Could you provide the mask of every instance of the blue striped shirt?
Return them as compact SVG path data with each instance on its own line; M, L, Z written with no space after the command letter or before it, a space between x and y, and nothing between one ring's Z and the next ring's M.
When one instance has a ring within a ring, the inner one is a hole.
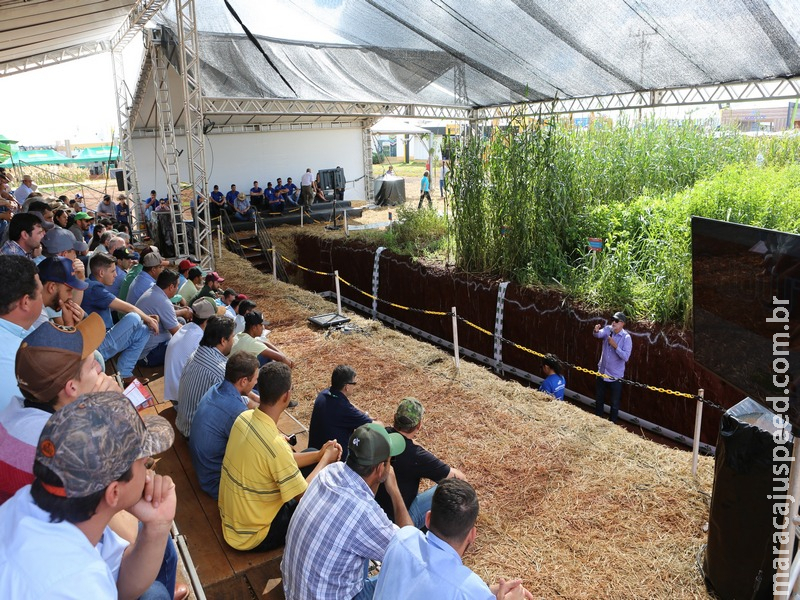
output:
M290 522L281 568L283 577L286 600L339 600L352 598L363 589L364 566L366 559L382 560L397 527L391 522L375 500L372 492L363 479L341 461L327 466L312 480Z

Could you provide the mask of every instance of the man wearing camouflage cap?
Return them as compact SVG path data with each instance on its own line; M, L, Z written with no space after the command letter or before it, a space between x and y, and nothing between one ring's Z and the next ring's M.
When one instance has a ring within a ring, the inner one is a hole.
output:
M390 458L401 453L406 445L399 433L388 433L382 425L370 423L358 427L349 438L349 452L346 462L336 462L327 466L313 479L293 515L287 533L284 557L281 564L286 600L304 600L308 598L328 600L372 598L376 579L366 577L368 560L381 560L397 528L375 501L374 495L379 485L384 483L392 499L396 523L401 526L413 525L398 489Z
M86 598L140 597L153 583L160 567L176 505L174 484L169 477L157 475L148 468L152 463L150 457L169 449L175 436L169 422L158 416L141 417L127 398L117 391L86 394L57 412L48 420L39 439L34 466L35 483L21 489L0 508L0 598L36 598L59 597ZM108 527L111 517L126 509L143 523L135 543L129 546Z
M419 494L420 481L424 478L436 483L444 479L454 477L465 480L464 474L459 470L445 463L414 441L420 433L424 409L420 401L412 397L402 399L395 413L393 427L386 427L388 432L396 432L403 436L405 448L392 462L398 486L405 505L415 526L421 528L425 525L425 514L430 510L435 485L424 492ZM375 499L390 518L394 517L392 501L384 485L380 485Z

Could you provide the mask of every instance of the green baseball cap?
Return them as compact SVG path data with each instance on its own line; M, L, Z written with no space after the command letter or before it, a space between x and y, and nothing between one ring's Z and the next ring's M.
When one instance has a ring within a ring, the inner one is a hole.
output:
M405 397L399 404L395 414L395 423L400 426L405 430L406 428L411 429L415 428L420 422L424 414L424 408L418 399L411 397Z
M349 439L348 445L349 453L348 460L352 457L357 464L365 466L377 465L391 456L397 456L405 450L406 444L405 439L400 433L388 433L384 427L375 423L368 423L357 428Z
M49 469L61 479L63 486L43 485L47 491L56 496L71 498L82 498L104 489L124 474L136 460L166 451L174 442L174 432L169 422L161 416L141 416L128 398L118 392L94 392L82 396L52 415L45 425L37 446L36 461Z

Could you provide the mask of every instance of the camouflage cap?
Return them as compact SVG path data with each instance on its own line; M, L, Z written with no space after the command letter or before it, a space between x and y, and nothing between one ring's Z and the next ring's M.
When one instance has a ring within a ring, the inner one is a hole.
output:
M82 498L104 489L123 475L138 459L158 454L168 449L174 441L174 432L169 422L161 416L141 416L128 398L118 392L96 392L84 395L52 415L41 433L36 453L36 461L49 469L61 479L63 487L48 485L42 486L52 495L71 498Z
M352 457L358 465L369 466L376 465L384 461L391 456L396 456L402 453L406 448L405 439L400 433L388 433L384 427L375 423L368 423L357 428L351 436L348 443L349 454L348 461Z
M416 428L419 424L424 414L424 408L418 399L411 397L405 397L399 404L394 417L395 426L403 430Z

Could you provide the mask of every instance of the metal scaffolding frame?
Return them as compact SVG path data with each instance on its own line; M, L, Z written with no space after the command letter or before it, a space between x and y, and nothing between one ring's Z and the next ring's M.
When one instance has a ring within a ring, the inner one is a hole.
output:
M374 204L374 180L372 172L372 137L371 128L377 121L377 119L369 119L364 121L361 127L361 132L364 172L364 190L366 203L369 205Z
M0 77L9 76L53 65L107 52L111 49L111 45L106 41L92 41L94 42L80 44L30 57L25 58L0 64Z
M177 31L184 99L184 112L191 198L195 205L194 222L195 256L204 268L214 269L214 258L211 231L211 216L208 204L208 189L206 173L203 108L197 24L194 0L176 0Z
M128 195L134 207L131 213L131 228L132 238L137 238L143 233L142 226L145 222L140 198L131 138L132 124L130 117L130 94L125 81L122 52L118 50L112 50L111 54L118 125L118 145L120 152L120 159L117 164L122 170L123 187L122 191Z
M712 85L694 86L630 92L587 97L582 97L517 104L511 104L482 107L477 109L478 119L487 120L512 116L529 116L539 114L562 114L689 105L769 100L794 99L800 96L800 77L755 81L720 83Z
M153 81L155 89L159 136L162 151L159 157L167 185L174 249L178 257L189 256L189 248L186 227L183 217L183 211L177 149L175 137L172 103L168 80L169 57L165 54L167 46L174 48L174 44L169 44L171 33L163 28L158 30L151 30L147 33L151 42L148 46L151 62L154 68L154 77Z

